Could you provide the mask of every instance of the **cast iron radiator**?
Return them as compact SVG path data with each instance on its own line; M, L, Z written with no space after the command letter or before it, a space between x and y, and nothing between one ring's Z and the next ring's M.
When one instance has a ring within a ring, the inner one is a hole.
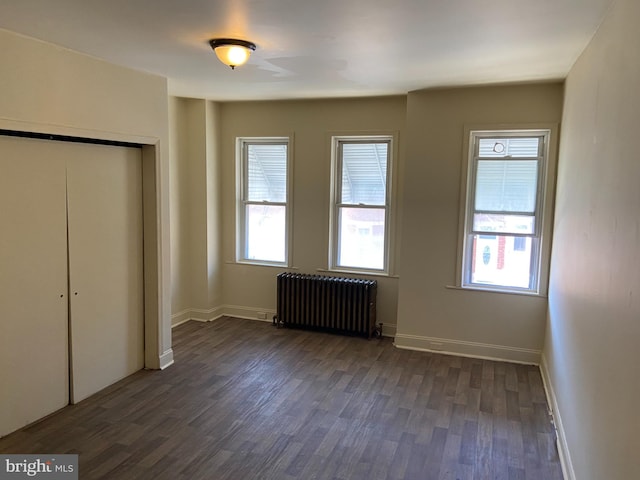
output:
M289 273L277 274L277 313L273 319L274 325L296 328L314 329L361 336L368 338L379 335L382 327L376 328L376 307L377 281L371 280Z

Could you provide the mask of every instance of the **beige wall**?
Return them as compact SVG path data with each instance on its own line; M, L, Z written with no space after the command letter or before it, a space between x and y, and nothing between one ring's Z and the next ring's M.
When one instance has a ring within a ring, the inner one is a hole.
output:
M220 145L222 166L221 179L223 204L222 227L223 235L222 248L225 312L256 319L256 312L266 312L269 319L275 311L276 291L276 276L283 268L235 264L235 137L260 136L293 136L292 157L293 190L291 194L293 213L293 267L304 273L314 273L327 268L331 155L330 144L332 134L399 133L400 144L403 140L406 109L406 97L382 97L384 98L310 101L289 101L224 103L220 105L221 125ZM392 334L396 321L397 297L397 278L375 277L378 282L378 319L390 328L386 331ZM402 151L395 160L401 168Z
M172 278L172 323L177 324L190 318L208 320L216 317L222 305L221 248L221 191L219 151L219 105L205 100L170 97L171 152Z
M544 351L543 370L553 395L556 418L568 466L567 480L625 480L640 477L640 416L638 406L640 395L640 352L640 161L638 150L638 128L640 124L640 28L640 3L636 0L617 0L590 44L572 69L567 79L558 176L555 231L551 274L548 321Z
M190 279L190 260L189 237L188 233L190 228L189 213L189 201L190 181L188 157L189 133L186 109L188 100L175 97L169 97L170 167L170 206L171 228L171 308L173 321L183 313L192 307Z
M153 311L156 321L151 325L147 324L148 348L153 351L153 358L147 358L147 366L154 367L164 366L172 362L170 322L169 233L167 84L166 79L123 68L49 44L1 30L0 32L0 128L7 129L135 142L150 145L143 152L145 204L152 207L145 219L145 233L156 238L147 251L153 254L145 275L146 287L155 294L153 304L147 304L147 311Z
M540 297L482 292L447 288L456 284L460 206L461 170L466 157L464 133L466 127L494 127L501 125L507 128L537 124L556 124L560 122L562 103L562 83L428 90L408 94L407 121L407 148L404 173L402 235L399 269L400 274L397 346L430 349L532 362L538 362L543 342L546 305L546 298Z
M206 138L207 146L206 160L207 164L206 178L207 190L207 210L206 214L207 224L207 277L208 281L207 298L209 305L218 305L222 303L223 282L222 273L222 184L222 163L220 132L222 122L219 103L207 102L205 113L208 125Z
M81 130L99 132L101 138L120 136L146 136L162 140L162 153L168 153L167 146L168 129L167 118L167 86L164 78L119 67L97 59L0 29L0 58L2 65L0 80L0 117L14 121L29 124L49 125L62 133L66 127Z
M395 218L392 255L392 277L375 277L379 284L378 313L387 334L394 334L398 322L397 346L435 349L538 363L544 335L547 298L457 290L445 287L455 285L457 255L460 185L465 126L495 127L554 126L561 120L562 83L420 91L404 97L302 101L234 102L215 104L201 100L173 99L180 114L173 121L182 138L180 151L184 158L171 160L180 173L180 193L173 196L181 213L178 256L189 263L189 268L178 265L185 286L177 288L183 298L174 305L174 324L191 317L206 320L225 314L255 319L263 312L269 320L275 311L276 288L275 277L283 268L239 264L235 262L236 234L236 137L290 136L292 140L293 269L310 274L327 269L330 179L330 138L332 134L398 132ZM222 295L212 295L206 303L196 298L213 277ZM205 168L207 152L219 153L218 176ZM208 218L205 206L213 198L218 198L220 216ZM215 258L214 250L219 252L218 263L203 274L204 263ZM216 111L213 123L203 119L207 104ZM208 238L221 238L221 249L214 248ZM218 237L206 234L205 229L218 232ZM207 137L214 145L206 146Z

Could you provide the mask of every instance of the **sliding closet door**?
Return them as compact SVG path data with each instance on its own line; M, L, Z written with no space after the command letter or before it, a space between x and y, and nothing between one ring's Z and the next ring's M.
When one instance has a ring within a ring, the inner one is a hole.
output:
M75 403L142 368L144 363L142 213L141 149L93 145L77 145L67 163L70 305L72 385L71 401Z
M65 171L60 149L47 147L52 142L0 136L0 437L68 405L68 389L67 256L65 182Z

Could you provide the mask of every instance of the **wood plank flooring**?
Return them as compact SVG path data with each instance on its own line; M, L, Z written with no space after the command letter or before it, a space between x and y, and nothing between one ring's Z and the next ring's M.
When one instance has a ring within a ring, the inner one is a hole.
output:
M189 322L173 329L173 345L176 364L163 371L141 371L74 406L68 407L38 423L0 439L0 453L79 453L80 479L191 479L249 479L486 480L550 480L563 479L538 367L396 349L389 338L369 340L320 333L274 328L268 323L224 317L211 323Z

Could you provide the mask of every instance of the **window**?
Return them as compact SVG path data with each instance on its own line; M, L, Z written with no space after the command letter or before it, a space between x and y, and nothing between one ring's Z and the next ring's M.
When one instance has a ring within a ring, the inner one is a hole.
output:
M545 130L525 131L471 132L469 157L462 267L462 286L531 293L539 293L541 254L541 242L543 225L542 212L545 193L545 185L549 131Z
M333 170L331 224L330 268L343 270L388 272L388 253L390 214L390 180L392 144L392 136L369 136L367 137L333 137Z
M289 217L288 200L288 138L252 138L248 139L239 139L239 167L238 238L237 261L253 263L283 265L288 264L288 221Z

